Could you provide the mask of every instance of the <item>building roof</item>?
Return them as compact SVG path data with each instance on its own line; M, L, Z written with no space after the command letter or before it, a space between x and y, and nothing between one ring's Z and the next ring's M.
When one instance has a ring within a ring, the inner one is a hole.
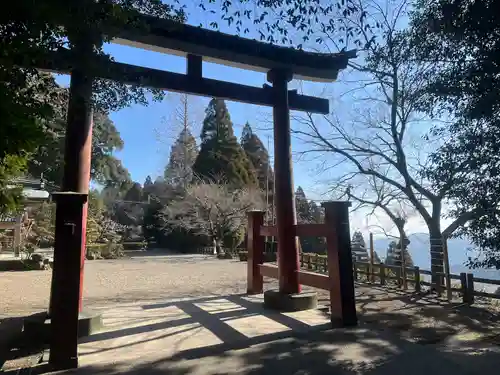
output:
M258 71L266 72L274 68L286 68L292 71L294 78L316 81L330 82L336 80L339 70L346 68L348 60L356 56L356 51L348 51L332 54L309 52L288 47L277 46L272 44L215 31L145 15L137 15L134 22L125 27L118 30L114 29L110 34L115 36L114 43L136 47L161 52L185 56L189 54L203 56L203 60L216 63Z
M11 184L17 186L21 186L24 188L30 187L31 188L39 189L43 189L45 184L43 180L41 179L37 179L27 178L21 177L23 178L15 178L11 180L9 180L9 184Z

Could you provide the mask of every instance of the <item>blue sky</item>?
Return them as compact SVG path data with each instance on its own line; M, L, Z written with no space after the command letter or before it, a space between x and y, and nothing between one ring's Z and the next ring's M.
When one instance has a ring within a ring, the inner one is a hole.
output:
M167 162L171 144L177 134L177 128L168 120L172 117L175 105L179 103L179 94L170 93L164 101L160 103L151 101L148 106L133 105L110 115L121 135L125 145L123 149L116 153L131 173L133 180L143 183L147 175L154 177L162 174L163 169ZM114 44L105 46L106 52L111 54L117 61L180 73L185 73L186 63L184 58ZM270 109L247 104L232 102L227 102L236 135L240 136L243 125L248 121L266 144L270 136L270 153L272 158L272 132L268 130L271 113ZM204 62L203 73L205 77L255 86L262 86L267 81L264 73L243 70ZM193 125L193 133L198 136L205 108L210 98L192 98L189 103L194 103L190 110L195 116L197 120ZM306 190L314 183L308 176L308 167L299 163L294 163L296 185L302 185ZM188 23L195 25L201 24L206 25L208 20L200 9L195 7L188 7ZM58 82L65 85L69 84L69 76L60 76ZM315 90L316 83L307 86L315 91L322 89L323 84L317 84L318 88ZM235 31L220 24L221 31L230 32ZM294 140L294 147L298 146Z
M133 180L142 183L148 175L154 178L162 174L168 159L171 145L180 129L171 120L176 107L179 103L179 95L170 93L164 101L160 103L151 101L148 106L134 105L109 115L119 130L125 145L122 151L116 153L131 173ZM180 73L185 73L186 63L184 58L118 45L106 45L105 50L113 56L117 61ZM240 136L243 125L248 121L266 145L269 137L271 146L269 150L271 158L273 154L272 131L262 129L270 129L271 110L267 108L232 102L227 102L236 135ZM205 77L255 86L262 86L266 81L265 74L208 63L204 63L203 72ZM300 162L294 160L294 170L295 186L302 186L309 198L319 199L322 188L313 163ZM337 82L327 85L325 94L325 84L309 83L301 86L305 94L334 98L349 88L349 84ZM205 108L210 98L192 98L190 100L190 114L197 119L193 124L193 133L198 137ZM208 28L208 23L216 17L193 6L187 6L188 24L201 25ZM385 217L367 220L365 211L353 213L352 228L363 230L374 223L386 227L388 223ZM359 109L352 100L346 99L331 104L331 108L341 119L350 116ZM426 229L420 218L410 219L409 232L420 232ZM299 140L292 139L292 150L299 151L304 147ZM69 76L57 77L60 84L69 84ZM220 31L234 33L234 28L229 29L219 22ZM351 72L344 75L351 81L355 81L357 76ZM340 172L343 167L338 165L334 172ZM297 86L297 82L292 82L291 87Z

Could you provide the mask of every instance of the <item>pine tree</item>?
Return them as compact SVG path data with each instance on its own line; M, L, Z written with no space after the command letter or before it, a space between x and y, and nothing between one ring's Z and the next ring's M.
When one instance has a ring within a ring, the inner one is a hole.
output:
M299 223L312 223L311 207L306 197L304 190L299 186L296 191L295 194L297 221Z
M368 262L369 258L364 239L362 233L358 231L356 231L353 235L351 242L352 254L353 261L358 262Z
M145 189L150 186L154 184L153 183L151 176L148 175L145 180L144 184L143 185L144 189Z
M296 204L297 222L300 224L311 223L321 223L323 218L322 211L318 205L312 201L308 201L303 189L299 186L295 193ZM300 237L300 243L302 252L307 253L326 253L326 242L324 237Z
M261 190L269 192L268 198L270 203L273 201L274 181L274 174L270 163L268 151L261 140L253 131L249 123L247 122L243 129L241 140L241 145L251 163L255 170L259 186Z
M391 241L388 248L386 257L385 264L389 265L393 265L400 266L402 261L401 256L401 250L400 241L396 242L397 241ZM410 242L409 239L405 238L404 243L404 253L405 263L406 267L412 267L414 264L410 253L409 252L407 247Z
M388 246L385 262L386 265L399 265L399 254L397 250L397 244L395 241L391 241Z
M404 254L404 258L405 266L408 267L412 267L414 264L411 256L408 250L408 246L410 242L410 240L404 234L403 244ZM396 249L398 253L399 259L399 263L400 265L402 260L401 255L401 241L398 241L397 246L396 244Z
M240 187L252 185L256 185L257 181L254 169L234 134L231 120L225 102L221 99L212 98L206 110L206 116L204 120L201 135L201 144L200 151L193 166L193 172L196 177L206 181L223 180L227 183L236 187Z
M175 186L186 186L193 180L193 172L192 168L198 154L197 144L195 139L188 128L186 126L180 133L174 145L172 146L170 156L169 162L165 169L164 176L166 182Z

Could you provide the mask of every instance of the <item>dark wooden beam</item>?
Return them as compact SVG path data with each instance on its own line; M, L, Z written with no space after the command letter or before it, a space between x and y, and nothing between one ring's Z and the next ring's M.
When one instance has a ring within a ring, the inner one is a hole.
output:
M128 84L209 97L213 97L263 106L273 106L274 98L271 87L262 88L206 78L194 78L187 75L111 61L95 58L90 69L93 76L117 81ZM323 114L329 114L329 100L298 94L293 89L289 95L289 105L292 110ZM71 59L67 51L59 53L55 53L37 61L31 61L27 64L20 63L19 65L29 66L60 73L70 73L72 69Z
M349 59L356 57L356 51L344 51L337 53L317 53L276 45L270 43L223 33L173 21L136 13L131 15L131 22L117 29L110 29L108 33L114 43L165 53L182 55L191 54L203 56L203 60L256 71L266 72L272 69L289 69L295 78L317 81L330 82L336 80L339 71L346 68Z
M187 74L189 77L196 78L202 78L203 74L202 73L202 65L203 61L201 56L196 55L192 55L188 54L186 59L187 61Z

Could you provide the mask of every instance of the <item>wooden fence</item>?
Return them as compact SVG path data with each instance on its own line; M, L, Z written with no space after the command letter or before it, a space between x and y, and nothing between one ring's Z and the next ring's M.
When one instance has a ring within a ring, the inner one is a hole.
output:
M416 291L421 291L422 286L430 287L431 283L422 279L422 275L432 276L431 271L423 270L418 267L405 267L403 271L401 266L393 266L382 264L372 264L368 262L353 262L353 274L354 280L366 281L382 285L393 284L406 290L410 288ZM473 304L475 296L500 299L500 294L476 290L474 285L477 283L500 286L500 280L487 279L474 277L473 273L460 273L459 275L455 274L450 274L450 292L455 294L461 296L464 303ZM309 253L301 253L300 258L301 268L311 271L321 273L326 273L328 269L327 257L324 255ZM447 289L445 284L441 290Z

